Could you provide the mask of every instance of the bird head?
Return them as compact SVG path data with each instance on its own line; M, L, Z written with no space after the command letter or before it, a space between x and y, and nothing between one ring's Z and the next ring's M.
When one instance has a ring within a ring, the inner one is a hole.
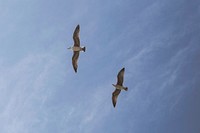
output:
M112 84L115 88L117 86L113 84Z

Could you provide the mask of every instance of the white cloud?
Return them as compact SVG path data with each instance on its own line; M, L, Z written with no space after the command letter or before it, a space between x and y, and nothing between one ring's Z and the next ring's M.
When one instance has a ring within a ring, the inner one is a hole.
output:
M0 118L0 122L2 126L0 131L6 133L13 133L13 132L17 133L30 132L31 126L38 122L39 118L37 114L39 110L42 110L46 100L51 96L51 93L55 90L48 90L50 89L45 87L48 80L48 77L51 72L52 67L58 63L55 58L49 55L29 55L13 66L10 66L0 70L4 70L3 75L0 76L0 81L2 81L0 91L5 93L1 93L1 99L0 97L1 104L0 113L1 111Z

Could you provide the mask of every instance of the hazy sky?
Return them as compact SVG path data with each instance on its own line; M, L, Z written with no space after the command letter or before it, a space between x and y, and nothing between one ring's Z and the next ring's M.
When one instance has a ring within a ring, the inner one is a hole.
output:
M200 133L200 127L200 27L200 0L194 0L95 0L0 0L0 133ZM79 61L78 73L75 74L71 63L72 51L66 49L73 44L72 34L77 24L80 24L81 31L80 32L81 44L86 47L86 52L80 54ZM112 84L116 83L116 77L119 70L124 67L126 68L125 75L124 85L130 89L126 92L124 91L119 95L116 108L113 108L111 96L114 89Z

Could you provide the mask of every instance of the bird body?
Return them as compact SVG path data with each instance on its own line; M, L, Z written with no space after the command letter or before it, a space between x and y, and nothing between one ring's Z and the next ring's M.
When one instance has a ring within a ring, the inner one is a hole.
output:
M74 46L67 48L70 49L73 51L83 51L86 52L84 51L85 47L81 47Z
M115 88L119 90L123 90L127 91L128 89L128 88L120 85L116 85L112 84Z

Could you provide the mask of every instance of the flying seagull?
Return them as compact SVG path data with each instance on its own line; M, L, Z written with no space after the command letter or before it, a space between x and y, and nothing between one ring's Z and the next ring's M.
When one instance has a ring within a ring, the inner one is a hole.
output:
M78 63L79 53L80 51L84 51L85 53L86 47L80 47L80 41L79 37L80 27L78 24L77 27L75 29L73 34L74 46L67 48L70 49L74 52L72 59L72 64L75 72L77 73Z
M117 77L117 84L116 85L112 84L116 89L115 90L112 94L112 99L113 105L115 108L117 101L118 95L120 94L121 90L123 90L127 91L128 89L128 87L124 87L123 84L124 76L125 68L122 68L118 74Z

